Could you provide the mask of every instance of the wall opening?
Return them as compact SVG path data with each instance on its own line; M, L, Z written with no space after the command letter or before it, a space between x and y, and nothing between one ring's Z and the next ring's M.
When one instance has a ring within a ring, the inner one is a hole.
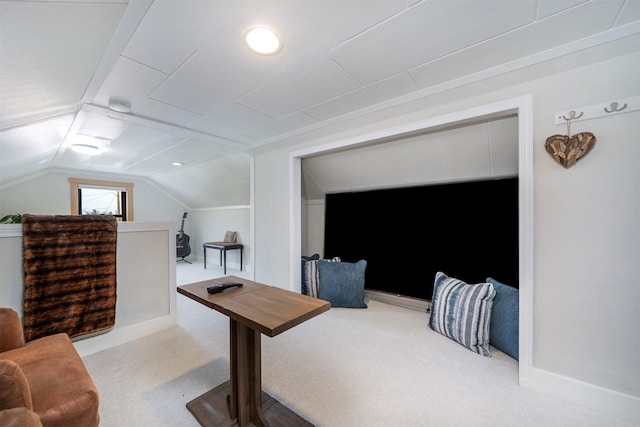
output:
M518 253L520 300L519 325L520 329L519 344L519 380L521 384L529 380L533 369L533 315L534 227L533 133L532 95L524 96L438 116L337 141L292 152L289 156L289 187L290 267L290 289L300 291L300 268L302 233L301 226L302 222L301 171L302 159L322 153L343 150L348 147L356 147L416 133L430 131L493 117L502 117L515 114L518 118L518 225L519 249Z

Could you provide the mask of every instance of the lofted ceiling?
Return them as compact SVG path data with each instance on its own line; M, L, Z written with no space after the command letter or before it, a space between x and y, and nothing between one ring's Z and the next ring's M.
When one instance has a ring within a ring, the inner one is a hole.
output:
M18 1L0 0L0 188L49 169L138 176L157 184L191 208L248 204L249 162L252 151L337 122L407 96L427 96L441 88L464 84L467 75L498 75L508 63L515 69L550 57L541 54L568 45L575 53L578 41L588 40L587 47L640 34L640 0L343 0L339 1L243 0L100 0ZM242 43L247 28L258 23L275 28L283 39L283 50L275 56L256 55ZM75 138L94 136L103 150L100 156L80 155L69 148ZM112 98L131 104L131 111L125 114L108 108Z

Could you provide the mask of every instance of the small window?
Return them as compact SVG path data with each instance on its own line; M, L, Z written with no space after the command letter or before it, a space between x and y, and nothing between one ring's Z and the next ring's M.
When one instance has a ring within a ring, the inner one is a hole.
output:
M120 221L133 221L133 206L132 202L133 198L133 183L87 180L71 178L69 180L71 187L71 210L72 214L86 215L113 215Z

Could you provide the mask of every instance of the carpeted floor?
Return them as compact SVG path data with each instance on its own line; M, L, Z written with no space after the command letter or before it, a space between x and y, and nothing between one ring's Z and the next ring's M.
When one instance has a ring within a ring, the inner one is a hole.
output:
M370 300L369 308L361 310L335 308L274 338L262 337L263 387L267 392L317 426L328 427L463 426L525 426L628 427L632 425L553 398L518 386L518 362L496 350L490 358L485 358L430 330L427 325L427 314ZM229 379L228 318L178 294L177 303L178 326L127 344L85 357L84 361L100 392L101 427L145 426L198 427L197 423L185 406L187 402ZM178 285L223 275L222 270L210 267L205 271L200 263L178 263ZM228 270L228 274L246 276L238 271Z

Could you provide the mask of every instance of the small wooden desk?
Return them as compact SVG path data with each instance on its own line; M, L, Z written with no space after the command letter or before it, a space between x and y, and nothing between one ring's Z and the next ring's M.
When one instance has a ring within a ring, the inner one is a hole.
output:
M313 426L288 408L262 391L261 374L261 334L273 337L330 309L330 303L276 287L269 286L233 276L219 278L177 287L177 292L230 317L230 381L224 383L188 403L187 407L201 425L205 427L234 426L242 427L251 426L265 427L270 426ZM206 287L223 282L242 282L244 287L230 289L221 293L211 295L207 293Z
M224 256L224 273L226 276L226 252L229 250L240 249L240 272L242 269L243 245L239 243L223 242L207 242L203 244L204 254L204 267L206 270L206 252L207 248L219 250L220 252L220 265L223 265L223 254Z

